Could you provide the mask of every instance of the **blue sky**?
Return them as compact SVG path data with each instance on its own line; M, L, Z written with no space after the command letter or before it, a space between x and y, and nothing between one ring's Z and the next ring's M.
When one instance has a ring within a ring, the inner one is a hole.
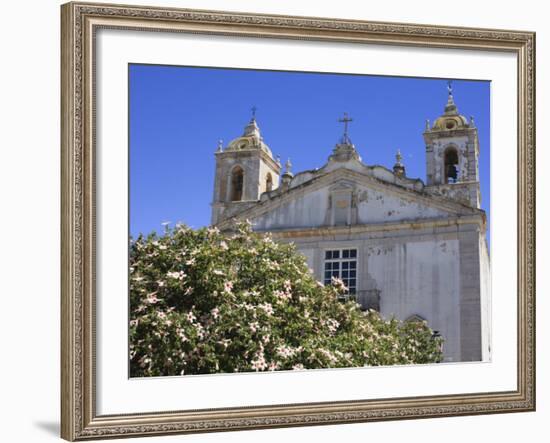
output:
M129 68L130 139L130 233L134 238L137 234L162 231L162 221L181 222L195 228L208 225L210 221L215 162L214 154L219 138L227 143L241 134L251 115L252 105L257 107L256 118L264 139L275 155L279 155L283 163L290 157L294 172L321 167L326 161L344 129L338 119L347 111L353 119L348 131L352 140L365 163L393 167L397 148L401 149L408 177L425 179L425 147L422 135L426 118L432 121L442 113L447 100L447 79L413 78L206 68L131 64ZM480 139L480 173L483 209L489 214L490 82L453 79L453 94L460 114L475 117Z

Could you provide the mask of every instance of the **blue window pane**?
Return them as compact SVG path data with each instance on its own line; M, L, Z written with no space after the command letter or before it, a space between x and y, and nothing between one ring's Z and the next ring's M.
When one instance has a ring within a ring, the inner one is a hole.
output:
M356 263L357 262L354 261L350 262L350 269L356 269Z
M357 256L357 250L353 249L349 251L350 253L349 257L352 258L356 258Z

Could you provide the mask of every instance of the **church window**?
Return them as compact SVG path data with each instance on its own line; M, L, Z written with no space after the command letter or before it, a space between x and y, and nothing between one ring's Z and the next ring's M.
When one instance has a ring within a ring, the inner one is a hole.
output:
M456 183L458 180L458 175L459 171L458 166L458 155L457 150L453 147L446 149L444 156L445 183Z
M231 176L231 201L238 201L242 200L243 193L244 173L243 169L239 166L236 166L233 170Z
M340 278L348 289L350 294L355 294L357 290L357 249L338 249L336 250L326 250L325 253L324 276L324 284L327 285L331 283L332 277Z
M268 192L272 191L273 187L273 182L272 175L269 173L268 172L266 179L266 192Z

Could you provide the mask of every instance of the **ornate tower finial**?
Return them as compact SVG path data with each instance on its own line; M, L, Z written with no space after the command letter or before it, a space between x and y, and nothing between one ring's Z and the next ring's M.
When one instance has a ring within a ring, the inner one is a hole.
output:
M445 115L458 115L457 107L454 101L453 94L452 80L448 80L447 83L448 99L447 103L445 107Z
M285 164L285 174L292 175L291 168L292 168L292 164L290 160L290 158L288 158Z
M254 104L251 109L252 114L252 118L250 119L255 120L257 108Z
M428 131L430 130L430 120L428 119L426 119L425 124L425 130Z
M470 120L469 125L471 128L475 128L476 127L475 124L474 117L470 115Z
M282 189L284 191L288 189L292 180L293 176L292 171L291 173L292 163L290 162L290 158L288 158L285 164L285 170L281 177Z
M395 155L396 161L394 165L393 170L395 175L399 177L404 177L405 175L405 167L403 163L402 162L403 158L399 148L398 150L397 148L396 157Z
M398 150L397 148L396 159L396 164L402 165L402 159L403 159L402 155L399 148Z
M217 148L217 152L222 152L223 150L223 141L224 140L220 139L219 138Z
M344 112L344 117L338 120L339 122L344 123L344 133L342 137L341 143L344 144L351 144L351 139L349 138L348 131L348 123L352 122L353 120L354 119L350 118L347 112Z

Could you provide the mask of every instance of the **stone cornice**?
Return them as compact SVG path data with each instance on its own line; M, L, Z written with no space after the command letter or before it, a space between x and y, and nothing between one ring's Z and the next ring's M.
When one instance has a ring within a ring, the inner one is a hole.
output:
M287 239L309 237L334 237L344 235L353 235L365 233L391 232L409 230L435 229L438 228L457 227L467 225L477 225L482 232L485 230L485 217L481 214L476 215L451 217L443 219L439 218L409 220L397 222L377 223L343 226L326 226L310 228L299 228L275 230L269 230L275 239Z

